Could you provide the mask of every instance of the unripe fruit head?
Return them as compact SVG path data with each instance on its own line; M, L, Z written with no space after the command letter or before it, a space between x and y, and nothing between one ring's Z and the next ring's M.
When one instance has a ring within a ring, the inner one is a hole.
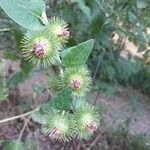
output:
M67 41L70 35L70 32L69 31L67 22L66 22L62 19L54 17L50 19L49 22L49 23L47 27L49 33L51 33L58 38L59 42L60 42L64 45Z
M82 138L86 139L90 137L93 133L93 132L97 130L100 122L100 118L99 114L94 108L94 107L88 104L82 104L75 112L74 117L75 122L76 120L76 126L77 136L80 138Z
M25 59L30 62L35 66L40 67L47 67L56 62L59 56L59 50L61 49L61 45L55 37L53 36L48 35L45 31L46 30L41 30L39 31L35 31L32 33L27 33L22 41L22 53Z
M69 68L64 71L64 75L61 78L61 83L62 87L69 86L71 87L73 96L77 97L81 97L85 95L90 89L92 81L90 75L89 71L88 70L85 66L78 66L76 67L77 66Z
M72 134L73 134L72 127L72 119L68 117L70 116L67 114L62 114L50 112L46 114L45 114L43 118L44 122L43 123L42 129L44 133L48 135L51 138L49 139L56 140L65 140L63 141L69 140Z

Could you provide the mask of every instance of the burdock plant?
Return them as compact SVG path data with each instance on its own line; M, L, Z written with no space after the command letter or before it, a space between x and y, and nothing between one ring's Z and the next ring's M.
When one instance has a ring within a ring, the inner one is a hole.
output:
M73 134L74 133L73 126L73 122L71 118L70 119L69 114L65 114L65 112L59 113L54 113L51 111L48 112L43 115L43 120L42 131L53 140L69 140Z
M76 109L74 115L74 120L77 122L75 123L77 130L77 136L82 139L82 138L86 139L90 137L98 128L100 123L100 117L98 111L91 105L84 103L80 106L80 107Z
M64 87L68 86L72 89L72 93L74 97L78 97L85 96L89 91L91 87L92 79L91 81L90 73L86 66L73 66L75 67L70 67L66 69L65 69L64 73L60 78L60 86Z
M47 28L48 32L50 32L52 34L57 37L60 43L65 44L69 38L70 34L67 22L61 18L53 17L49 20L49 24L48 22Z
M61 44L56 37L53 36L55 35L47 34L48 33L44 30L39 30L41 31L30 32L32 31L27 32L23 39L22 40L22 48L21 53L22 51L23 56L27 61L31 62L34 66L43 67L47 67L53 64L57 61L58 61L59 55L59 50L61 50Z
M93 38L87 41L77 45L70 48L65 48L65 44L67 43L70 36L69 27L67 23L61 18L56 17L52 17L48 19L45 12L45 6L43 0L21 1L19 4L19 1L1 0L0 5L9 16L15 21L19 24L27 29L27 31L22 40L21 45L20 54L22 54L22 58L26 60L27 64L26 65L27 67L30 63L36 69L37 67L48 71L54 69L53 74L49 74L49 81L47 86L50 92L54 90L55 96L46 103L40 106L38 110L34 111L31 116L32 116L33 120L37 121L42 124L42 132L52 140L63 140L65 141L75 137L83 139L89 138L98 128L100 124L100 118L99 113L93 106L89 104L85 101L86 95L90 90L92 85L92 81L89 69L85 64L92 50L94 41ZM19 12L22 17L21 19L20 16L16 16ZM14 3L10 7L9 3ZM17 14L13 12L18 11ZM31 113L27 113L28 116Z

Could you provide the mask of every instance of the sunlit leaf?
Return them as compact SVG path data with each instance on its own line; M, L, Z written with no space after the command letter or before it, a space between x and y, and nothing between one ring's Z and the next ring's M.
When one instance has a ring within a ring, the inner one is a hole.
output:
M45 11L45 5L43 0L0 0L0 5L2 8L7 14L7 15L20 25L26 28L33 30L41 29L43 27L42 23L43 15Z
M6 142L4 142L3 145L3 150L25 150L24 145L21 141L9 141L11 142L8 141Z
M86 62L93 48L94 40L92 39L90 40L89 40L78 45L70 48L63 51L62 56L62 65L67 66L65 67L69 67L79 65L84 65Z

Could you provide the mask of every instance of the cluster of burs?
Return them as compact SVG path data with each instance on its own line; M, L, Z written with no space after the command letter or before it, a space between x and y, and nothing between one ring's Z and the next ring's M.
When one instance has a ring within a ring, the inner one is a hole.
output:
M69 110L57 110L52 109L43 113L42 132L49 136L53 140L65 140L63 141L69 140L72 138L76 138L87 139L96 131L99 126L100 122L100 118L99 111L93 106L89 104L84 100L87 93L91 89L92 81L90 76L90 72L85 65L81 66L73 66L68 68L61 65L61 53L66 43L70 36L70 31L69 33L68 24L64 20L59 18L53 17L48 22L43 29L36 31L28 31L24 37L22 41L22 49L21 51L24 58L26 60L34 66L36 67L49 68L53 65L57 65L60 69L60 73L50 78L49 88L56 91L56 93L63 89L67 87L71 89L72 105Z

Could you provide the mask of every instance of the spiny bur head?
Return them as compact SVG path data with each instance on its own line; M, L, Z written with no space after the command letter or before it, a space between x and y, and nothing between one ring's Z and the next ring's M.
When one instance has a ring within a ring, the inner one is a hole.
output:
M90 90L92 81L90 75L89 71L88 71L87 67L83 66L79 66L75 67L72 67L65 70L64 74L61 79L62 83L61 85L64 86L70 86L72 90L73 94L73 96L77 97L81 97L83 96Z
M95 109L94 107L88 104L85 104L81 106L75 111L74 118L75 122L76 120L76 128L77 136L82 139L82 138L85 139L89 138L94 132L95 131L97 130L100 123L100 118L99 114Z
M58 58L59 54L59 50L61 49L61 45L58 41L54 36L47 35L47 33L43 30L39 31L34 31L34 33L28 32L25 36L22 41L22 53L25 59L30 62L32 63L32 65L39 67L47 67L56 62Z
M50 139L55 140L61 140L65 141L70 140L71 137L74 131L73 130L72 125L73 127L72 122L72 120L68 114L63 114L48 112L48 113L44 115L43 120L43 122L42 131L49 136Z
M53 33L54 35L55 36L56 36L61 43L64 44L66 43L70 35L70 32L69 31L67 22L66 22L62 19L55 17L54 17L50 19L49 22L48 26L47 26L49 33Z
M51 95L53 93L57 93L60 89L60 81L58 80L60 80L59 76L54 75L50 75L48 83L48 89L51 91Z

